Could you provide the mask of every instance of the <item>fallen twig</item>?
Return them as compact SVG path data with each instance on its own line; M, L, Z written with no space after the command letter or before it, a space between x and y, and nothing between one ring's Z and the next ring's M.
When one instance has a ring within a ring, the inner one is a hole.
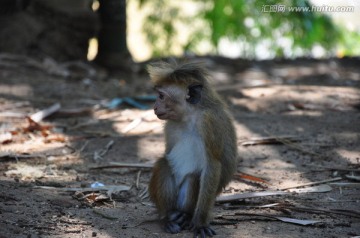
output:
M242 193L230 195L223 195L219 196L216 198L216 202L226 202L235 201L241 199L251 198L260 197L270 196L283 195L289 194L288 192L280 191L259 191L261 192Z
M305 166L318 168L322 170L332 170L345 171L356 172L360 172L360 169L350 168L334 167L321 166L309 164L305 164Z
M273 220L278 220L284 222L300 225L306 226L307 225L312 225L320 222L322 221L310 220L304 220L287 217L278 216L261 214L243 213L236 213L232 214L228 214L225 216L254 216L272 219ZM216 218L225 219L226 221L226 217L222 216ZM234 220L232 217L231 220Z
M87 146L89 142L90 141L86 141L83 146L82 146L78 152L81 153L84 151Z
M237 172L239 173L235 173L233 177L235 178L242 179L248 181L259 183L262 183L267 185L271 184L269 183L263 179L246 173L242 172Z
M256 138L252 138L248 140L241 142L241 145L244 146L262 145L267 144L283 144L283 141L286 140L290 142L297 142L301 140L295 138L297 137L294 136L276 136L274 137L266 137Z
M139 194L138 196L143 200L149 197L148 188L149 187L145 187Z
M138 118L136 119L135 119L125 127L122 131L123 134L125 134L139 126L143 120L142 118Z
M278 141L285 145L290 147L290 148L298 150L305 154L309 154L314 156L321 157L321 155L310 150L302 147L303 146L296 145L290 140L289 140L285 138L281 138L277 137L277 138L275 137L277 141ZM265 132L270 135L270 133L266 131Z
M284 191L265 191L246 193L241 193L230 195L224 195L217 197L216 202L228 202L235 201L241 199L252 198L269 196L286 195L290 195L294 193L321 193L331 191L331 187L327 185L322 185L314 187L313 187L306 189L295 189L291 191L288 192Z
M223 209L227 210L244 209L254 209L269 208L274 207L279 205L281 203L276 203L270 204L250 206L246 205L230 205L229 203L225 203L223 206Z
M122 130L123 135L124 134L126 134L137 127L143 122L146 117L153 113L151 110L146 111L148 112L143 113L140 117L133 120Z
M358 188L360 187L360 183L353 183L345 182L343 183L328 183L332 186L343 187L351 187Z
M43 120L45 118L49 116L58 111L61 107L62 106L58 103L55 104L47 108L37 112L31 115L30 117L33 121L38 123L39 122Z
M110 162L110 165L100 166L98 166L90 168L90 170L104 169L117 168L139 168L148 169L153 167L153 164L137 163L128 163L114 162Z
M70 221L63 219L59 219L59 222L68 224L77 225L91 225L93 224L89 222L79 221Z
M108 152L114 143L114 141L112 140L110 141L106 144L105 148L99 150L94 152L93 160L94 159L96 161L103 159L102 157Z
M136 187L138 190L139 186L140 178L141 174L141 170L139 170L137 174L136 183Z
M6 152L0 152L0 159L3 158L13 158L17 160L19 159L30 158L34 158L38 157L42 158L46 158L47 156L43 154L38 153L30 154L17 154L13 152L9 151L4 151Z
M308 203L347 203L352 202L350 203L355 202L360 202L357 200L345 200L331 201L315 200L311 201L305 201Z
M287 187L283 188L280 188L281 191L295 188L299 188L302 187L315 185L327 183L341 180L343 178L339 177L336 177L338 178L329 179L315 182L311 182L303 184L292 186Z
M302 212L319 213L323 214L325 213L329 213L348 216L359 218L360 218L360 212L355 211L351 210L337 209L326 209L309 207L295 206L287 206L281 205L278 207L284 207L287 209L289 209Z
M319 193L328 192L332 190L331 186L330 186L326 184L324 184L317 186L313 186L305 188L297 188L289 189L289 192L302 193Z
M101 186L94 188L82 188L78 187L68 188L63 188L47 186L34 186L33 188L39 189L56 190L68 192L90 192L105 191L109 191L113 193L116 192L122 191L126 191L130 190L130 187L125 185L109 185L107 186Z

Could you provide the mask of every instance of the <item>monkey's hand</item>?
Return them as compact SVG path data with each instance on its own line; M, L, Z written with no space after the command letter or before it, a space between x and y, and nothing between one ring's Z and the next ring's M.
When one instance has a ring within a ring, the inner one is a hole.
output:
M165 225L165 231L169 233L175 234L180 232L182 229L180 225L175 222L168 221Z
M207 221L202 219L199 219L200 215L196 214L192 217L192 219L190 223L187 228L188 229L194 232L194 238L201 237L199 238L213 237L217 233L212 229Z
M194 232L194 238L200 237L201 238L206 238L207 236L212 237L215 235L216 235L216 233L213 229L208 226L209 227L203 227L192 229Z
M168 221L165 226L165 230L169 233L176 234L174 233L178 233L186 226L188 226L189 222L189 215L186 213L179 211L172 211L168 216Z
M174 222L178 224L182 227L186 224L189 224L188 220L189 222L190 217L187 213L179 211L174 211L169 214L168 219L169 221Z
M216 233L210 226L206 226L198 227L193 224L195 223L191 223L189 227L189 230L192 230L194 233L194 238L200 237L201 238L206 238L207 236L212 237L215 235L216 235Z

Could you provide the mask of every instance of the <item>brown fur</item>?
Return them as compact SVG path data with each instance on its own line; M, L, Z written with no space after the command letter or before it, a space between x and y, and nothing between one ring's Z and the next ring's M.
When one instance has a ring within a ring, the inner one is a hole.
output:
M204 169L197 174L189 174L190 188L187 194L187 199L188 203L183 212L190 213L192 223L196 229L208 226L210 221L210 213L216 197L228 183L236 169L236 159L237 153L236 136L229 111L224 103L208 83L208 72L199 64L194 64L172 65L164 62L151 65L148 68L150 76L156 87L161 87L165 85L177 85L186 88L192 85L203 85L200 102L194 105L186 104L190 108L186 112L190 111L197 114L196 119L193 129L194 133L198 133L205 146L206 156L206 165ZM177 210L176 200L179 195L179 187L176 187L174 172L167 159L163 156L155 165L149 187L150 197L157 207L161 215L168 218L172 211ZM191 122L183 121L170 121L165 124L166 149L166 153L169 154L174 146L182 137L174 132L186 126Z

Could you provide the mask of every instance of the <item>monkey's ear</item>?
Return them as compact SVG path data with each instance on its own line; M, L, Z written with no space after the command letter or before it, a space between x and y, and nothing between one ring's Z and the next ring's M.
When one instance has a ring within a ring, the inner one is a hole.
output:
M201 94L203 87L202 85L195 85L193 86L189 86L188 89L188 94L185 100L191 104L195 104L199 103L201 98Z

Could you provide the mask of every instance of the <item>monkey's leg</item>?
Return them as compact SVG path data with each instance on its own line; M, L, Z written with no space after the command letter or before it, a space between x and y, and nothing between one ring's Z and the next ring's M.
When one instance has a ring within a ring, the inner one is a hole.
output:
M170 216L170 221L173 221L179 224L183 228L189 226L191 219L193 213L195 208L199 190L199 176L194 174L190 174L185 177L180 186L177 198L177 211Z
M165 217L166 221L165 230L170 233L178 233L182 230L180 225L173 220L169 219L177 213L177 207L176 202L178 193L174 177L171 169L166 158L160 158L154 166L152 175L149 186L149 191L150 197L157 207L161 217Z

